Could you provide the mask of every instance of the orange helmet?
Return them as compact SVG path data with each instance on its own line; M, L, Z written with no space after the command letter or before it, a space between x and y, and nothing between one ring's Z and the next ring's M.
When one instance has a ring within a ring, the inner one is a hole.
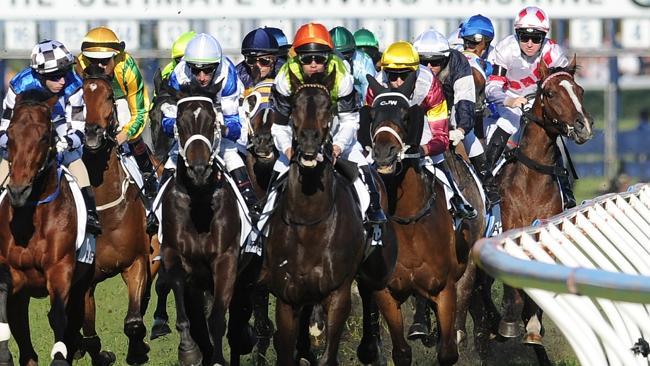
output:
M301 26L297 31L294 37L293 46L297 53L308 52L331 52L334 47L331 37L327 29L324 25L317 23L308 23Z

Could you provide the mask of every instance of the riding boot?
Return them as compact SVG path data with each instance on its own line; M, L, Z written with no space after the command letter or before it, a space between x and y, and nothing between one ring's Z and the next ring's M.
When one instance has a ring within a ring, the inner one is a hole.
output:
M488 204L488 209L492 207L500 202L500 196L496 184L495 179L491 171L488 167L486 156L483 152L481 155L469 158L472 164L478 174L485 191Z
M571 182L569 176L558 176L559 183L561 188L564 205L564 209L569 209L577 206L575 197L572 188ZM561 158L558 164L562 164Z
M424 338L428 336L430 332L430 316L428 304L426 299L418 295L413 295L412 301L415 306L415 311L413 315L413 322L408 331L407 336L408 340L412 340Z
M456 217L460 219L473 219L478 216L478 212L470 204L465 202L463 198L460 195L449 169L449 168L445 160L435 165L443 171L446 177L450 184L453 191L453 195L450 201L452 208L452 214Z
M365 165L360 167L362 172L364 176L364 180L367 186L370 197L370 201L369 206L367 210L367 221L371 224L381 224L386 222L387 220L380 203L380 196L375 183L374 178L371 172L369 165Z
M496 131L492 134L485 152L486 164L487 168L491 171L493 171L497 162L503 153L506 147L508 141L511 135L502 129L497 127Z
M257 198L254 191L247 171L245 167L239 167L229 172L235 181L244 200L248 208L251 220L254 224L258 221L261 211L259 207Z
M149 235L157 233L159 224L152 205L158 191L159 187L154 168L149 156L147 147L142 138L137 138L137 139L129 143L129 148L133 155L139 168L142 173L143 181L143 189L144 191L142 197L145 207L149 212L146 219L146 230Z
M94 193L91 186L81 188L81 191L87 211L87 215L86 228L87 232L94 235L99 235L102 233L101 226L98 215L97 211L95 198Z

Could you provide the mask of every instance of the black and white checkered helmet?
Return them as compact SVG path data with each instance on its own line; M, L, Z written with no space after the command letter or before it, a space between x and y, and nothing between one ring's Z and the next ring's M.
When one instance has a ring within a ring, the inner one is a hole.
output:
M74 56L69 52L63 44L55 40L46 40L37 44L33 49L31 55L31 67L39 73L44 74L64 70L70 68L75 62Z

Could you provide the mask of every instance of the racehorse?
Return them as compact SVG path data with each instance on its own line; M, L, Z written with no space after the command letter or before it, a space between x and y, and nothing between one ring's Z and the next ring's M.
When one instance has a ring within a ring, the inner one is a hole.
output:
M278 365L295 365L294 350L298 349L297 359L306 358L312 365L316 362L309 349L310 343L307 332L308 323L313 306L318 303L322 304L327 317L326 332L326 348L318 365L338 365L338 348L344 325L351 309L351 285L363 260L365 236L361 214L354 200L353 188L347 179L334 170L333 159L327 149L333 117L333 112L330 92L335 75L308 77L302 82L290 71L290 79L294 96L294 108L291 115L295 153L290 164L284 189L268 221L269 230L264 251L264 259L260 280L276 297L276 331L274 339Z
M180 334L179 355L179 365L225 364L222 347L222 338L226 331L225 316L229 308L228 336L231 354L231 365L239 365L239 355L249 353L253 347L252 332L248 325L251 309L250 300L247 294L237 290L236 285L240 247L240 218L236 193L226 179L224 165L218 157L221 131L216 110L210 97L221 87L219 83L204 91L184 90L175 95L178 108L176 126L179 149L176 175L169 183L162 194L162 249L164 266L175 298L177 317L176 328Z
M546 218L558 214L563 210L561 193L557 180L559 175L569 174L565 169L555 166L559 152L556 143L557 136L564 136L573 140L578 144L583 144L593 136L592 120L582 105L583 89L575 82L576 61L575 56L567 68L548 68L542 60L539 66L540 83L531 108L523 113L521 127L521 136L518 146L507 153L507 162L497 176L501 197L502 222L504 231L514 228L528 226L536 219ZM517 335L517 318L520 314L526 328L525 343L541 346L543 333L542 312L526 294L506 286L504 293L504 314L498 331L505 337L513 337ZM543 348L535 347L538 358L546 356Z
M84 80L83 87L86 110L85 142L83 159L88 169L90 181L95 191L103 234L98 237L94 281L87 294L82 349L88 351L93 361L93 365L109 365L115 361L115 355L109 351L101 351L101 342L95 328L95 289L97 284L120 273L128 289L129 303L124 323L124 332L130 340L126 360L128 364L140 364L147 361L149 348L143 341L147 331L143 322L144 306L143 298L151 286L149 237L146 232L145 210L139 195L139 190L120 162L121 158L115 139L117 123L113 92L110 80L98 66L90 65L83 73Z
M68 182L58 167L54 125L51 121L52 109L59 97L47 92L36 90L23 93L16 97L16 104L8 131L8 154L10 161L10 171L7 196L0 205L0 365L14 365L7 345L12 331L19 348L21 365L35 365L39 360L31 342L29 323L29 303L31 297L49 297L51 306L48 316L50 326L54 332L55 343L51 351L52 360L51 365L61 366L69 364L76 349L76 341L83 321L84 295L92 277L92 265L77 263L76 256L77 214L72 192Z
M468 243L456 240L452 218L447 208L444 190L440 183L432 181L422 170L418 150L424 118L422 110L419 106L409 107L409 101L404 95L407 90L412 90L415 79L411 76L397 90L390 90L380 85L376 80L369 78L370 86L376 95L370 114L373 159L386 185L389 198L390 222L396 234L399 245L397 264L386 290L377 293L376 298L380 310L388 324L393 346L392 358L396 365L410 365L412 359L410 347L404 337L403 321L400 305L415 293L436 304L434 308L438 321L439 336L438 343L438 359L441 365L448 365L457 362L458 354L454 329L456 306L456 283L463 273L467 264L469 250Z

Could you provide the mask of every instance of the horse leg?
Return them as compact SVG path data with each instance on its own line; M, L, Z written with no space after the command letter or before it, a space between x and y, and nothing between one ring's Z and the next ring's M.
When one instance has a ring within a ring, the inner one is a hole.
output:
M509 286L504 284L503 297L503 316L499 324L499 328L498 330L500 335L507 338L511 338L515 337L519 334L518 325L518 321L522 313L523 304L523 300L517 290Z
M141 364L148 361L148 356L149 348L143 340L146 335L146 331L141 312L142 303L148 280L149 270L147 257L143 256L139 256L131 265L122 272L122 278L127 286L129 300L127 314L124 321L124 333L129 338L129 342L126 360L127 364Z
M157 298L156 308L154 312L154 317L150 339L153 340L171 333L171 330L168 324L167 302L167 298L171 290L167 271L161 262L157 275L155 287Z
M497 308L492 299L492 286L495 280L485 272L481 268L477 267L476 271L476 284L475 291L480 296L480 300L484 311L484 319L486 327L492 335L498 334L498 328L501 316Z
M381 351L381 343L379 323L379 310L374 299L373 293L362 281L358 281L359 293L362 301L363 315L363 335L357 350L357 356L362 364L369 364L373 363L379 359Z
M476 266L473 260L470 259L464 274L456 284L458 299L457 303L455 327L456 333L456 341L458 345L466 345L466 340L467 336L466 325L467 315L474 290L474 286L476 279Z
M12 293L12 279L9 267L6 263L1 263L0 266L0 366L6 366L13 365L12 356L8 346L9 340L11 336L11 332L9 323L9 319L15 319L15 317L8 317L9 307L9 297ZM34 357L36 355L34 351L33 353Z
M213 297L211 291L206 291L202 288L197 288L193 286L188 286L185 290L185 307L190 325L190 335L197 344L203 358L203 362L212 366L212 363L208 361L212 359L214 352L213 341L211 337L208 320L212 313L214 304Z
M9 321L14 338L19 348L19 365L38 365L38 357L31 341L31 337L29 325L29 309L30 297L26 294L22 293L18 293L9 298L7 306ZM11 358L11 354L9 354L9 361L0 365L13 365Z
M249 271L245 270L239 274L233 284L234 288L220 287L218 291L232 294L232 299L224 305L229 307L228 338L230 348L231 366L238 366L240 361L240 356L251 352L256 343L257 339L253 330L249 323L253 310L253 305L252 294L256 289L255 283L258 271ZM226 271L222 271L222 275L227 278L228 274ZM221 280L221 285L226 281ZM225 296L215 294L215 296Z
M488 316L486 309L487 307L483 300L483 295L482 297L480 286L477 278L469 302L469 311L473 321L473 331L474 345L481 361L486 363L489 351L489 343L491 331L487 320Z
M327 340L324 356L319 362L319 365L339 365L338 354L339 346L345 323L348 318L351 311L351 281L344 283L336 290L331 293L325 300L325 307L327 314L327 324L326 328Z
M68 346L68 354L67 361L72 363L80 346L81 341L81 337L80 331L85 321L85 316L86 296L91 286L94 276L94 264L83 263L77 262L75 266L75 273L73 276L74 282L71 288L68 302L66 307L67 323L64 339L64 343Z
M441 366L452 365L458 361L458 350L454 330L457 298L456 293L456 284L449 280L444 289L439 293L435 302L435 311L438 324L439 333L438 344L438 360Z
M116 362L116 357L114 353L110 351L102 351L101 340L95 329L96 319L96 312L95 293L96 285L92 284L87 290L84 297L84 308L83 335L79 347L79 356L83 358L83 353L88 352L94 366L106 366L111 365Z
M254 357L254 363L257 365L266 365L266 352L270 344L271 337L274 331L273 324L269 318L268 313L269 291L265 286L258 285L255 289L253 295L254 326L257 339L256 351Z
M297 333L296 348L297 353L296 358L296 364L303 364L303 360L311 365L315 365L317 361L315 354L311 351L311 340L310 336L316 337L320 335L325 328L324 320L323 307L319 304L317 305L307 305L302 307L299 316L299 321ZM319 334L314 334L314 330L316 327L312 324L322 324L320 327Z
M524 300L524 304L521 316L524 324L525 324L526 333L523 339L523 343L527 344L543 346L542 341L544 334L544 328L542 322L542 310L523 290L519 290Z
M375 292L375 298L378 306L388 326L393 346L392 351L392 357L393 361L396 366L406 366L411 365L412 359L411 348L408 344L404 336L404 327L402 313L400 307L401 304L393 297L387 289Z
M292 306L286 303L279 298L276 298L276 324L277 330L273 338L274 347L277 355L276 365L281 366L285 366L294 365L295 363L293 355L296 344L296 338L298 327L298 318L300 311Z

